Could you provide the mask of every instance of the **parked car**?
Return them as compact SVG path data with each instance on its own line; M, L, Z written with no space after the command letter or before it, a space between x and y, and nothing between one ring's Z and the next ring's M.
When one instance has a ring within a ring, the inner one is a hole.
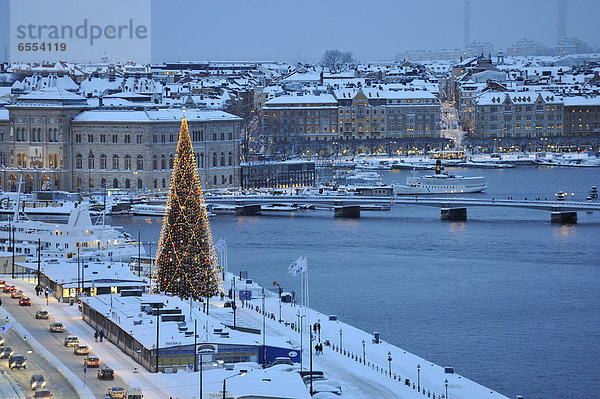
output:
M140 387L128 387L126 391L126 399L143 399L143 396L142 391Z
M116 386L112 386L108 391L108 394L109 398L113 399L117 398L118 399L124 398L125 396L125 391L123 387Z
M79 340L77 336L72 335L68 335L68 336L64 338L64 346L68 347L72 347L77 345L79 344Z
M37 319L47 319L49 318L49 314L48 311L42 310L36 312L35 317Z
M328 380L320 380L316 382L313 382L312 386L313 388L313 392L327 392L332 393L336 395L341 395L342 393L341 387L340 387L338 383L334 382L330 384Z
M19 305L22 306L31 306L31 300L27 297L22 297L19 301Z
M9 367L9 371L15 368L21 368L26 369L26 361L25 357L21 354L12 354L9 358L8 363Z
M28 399L51 399L53 396L49 390L39 390L41 391L36 391L33 395L28 397Z
M77 344L74 348L74 354L77 355L88 355L90 350L88 346L83 344Z
M30 380L30 390L34 390L38 388L44 388L46 385L46 381L43 375L41 374L33 374Z
M88 368L98 368L99 366L99 358L95 356L88 356L85 361Z
M104 367L104 368L98 370L97 375L99 380L100 379L108 379L113 380L114 378L114 370L108 367Z
M23 296L23 292L19 290L15 290L11 292L11 298L16 299L22 298Z
M294 365L293 361L290 358L286 357L277 357L266 366L269 367L282 364L287 365Z
M6 359L10 357L14 352L11 347L5 346L1 348L0 349L0 359Z
M63 333L64 331L64 325L61 323L57 322L50 324L50 332L54 332Z

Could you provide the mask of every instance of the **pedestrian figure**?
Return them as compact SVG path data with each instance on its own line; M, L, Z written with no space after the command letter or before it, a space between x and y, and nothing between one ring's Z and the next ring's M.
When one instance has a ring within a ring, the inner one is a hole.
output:
M0 306L2 306L2 300L0 298Z
M319 346L317 343L315 346L315 354L318 355L319 353Z
M103 331L100 331L98 335L101 343L102 341L103 343L103 338L104 336Z
M95 331L94 335L95 341L96 343L98 340L98 335L99 337L98 331Z

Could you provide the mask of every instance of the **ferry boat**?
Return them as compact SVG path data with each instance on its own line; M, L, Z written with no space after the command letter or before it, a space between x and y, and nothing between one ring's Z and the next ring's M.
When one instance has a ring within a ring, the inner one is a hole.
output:
M481 192L487 188L485 177L465 177L442 172L438 163L435 174L430 175L407 177L406 184L394 184L394 195L411 195L434 194L451 194L476 193Z
M133 256L138 256L139 252L144 256L145 252L143 245L138 249L138 243L132 240L130 236L114 227L103 223L94 223L92 221L89 209L89 202L85 201L77 205L72 211L66 224L27 220L18 211L6 221L0 221L0 251L11 252L14 245L16 254L36 257L38 248L38 238L41 246L40 257L47 259L73 258L77 256L78 252L81 259L103 259L128 261Z
M134 216L164 216L166 212L167 208L166 204L133 204L130 211ZM209 217L215 216L215 214L207 210L207 213Z

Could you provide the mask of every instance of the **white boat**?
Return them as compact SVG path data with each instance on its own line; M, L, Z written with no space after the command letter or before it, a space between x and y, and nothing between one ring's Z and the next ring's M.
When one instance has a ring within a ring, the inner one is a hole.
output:
M134 216L164 216L166 212L167 208L166 204L159 205L159 204L155 205L151 204L133 204L130 211ZM215 214L207 211L209 217L215 216Z
M468 161L460 162L459 166L467 167L482 168L494 169L505 168L513 168L516 166L513 164L508 162L504 162L493 160L478 160L480 161L466 160Z
M75 203L71 201L65 201L61 202L55 201L22 201L20 204L20 211L25 214L33 216L36 215L67 216L72 212L75 207ZM0 213L5 214L14 214L14 209L15 205L6 197L0 200Z
M167 208L165 205L136 204L131 206L131 213L136 216L164 216Z
M72 258L77 256L78 250L81 259L93 259L128 260L133 256L138 256L138 243L132 240L130 236L114 227L103 223L93 223L89 211L89 204L86 200L73 209L66 224L62 223L52 223L25 219L18 212L7 221L0 221L0 251L11 252L14 245L16 254L31 257L37 257L38 239L40 240L41 249L40 254L42 258ZM139 249L142 255L146 254L142 245ZM10 231L14 231L14 244L11 236Z
M364 158L356 161L355 168L359 170L391 170L392 166L388 160L372 159Z
M439 162L435 174L430 175L407 177L406 184L394 184L394 195L401 195L439 194L453 194L474 193L481 192L487 188L485 177L466 177L450 174L445 172L441 172Z
M591 158L587 159L578 158L576 159L562 158L556 157L558 158L547 158L537 159L536 162L537 164L545 166L570 167L600 167L600 160Z

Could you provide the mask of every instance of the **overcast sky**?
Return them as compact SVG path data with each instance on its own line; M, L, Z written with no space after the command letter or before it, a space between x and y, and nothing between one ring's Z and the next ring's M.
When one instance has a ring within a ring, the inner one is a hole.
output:
M358 60L391 60L399 50L461 48L463 44L463 0L222 0L152 0L152 58L155 62L169 60L236 60L253 59L294 61L315 61L327 49L351 50ZM518 39L529 38L554 47L557 39L557 0L471 0L471 40L487 41L493 43L496 49L505 48ZM600 28L598 24L600 13L600 0L567 0L567 35L583 39L594 48L600 47ZM0 59L4 59L4 46L8 44L9 0L0 0Z

